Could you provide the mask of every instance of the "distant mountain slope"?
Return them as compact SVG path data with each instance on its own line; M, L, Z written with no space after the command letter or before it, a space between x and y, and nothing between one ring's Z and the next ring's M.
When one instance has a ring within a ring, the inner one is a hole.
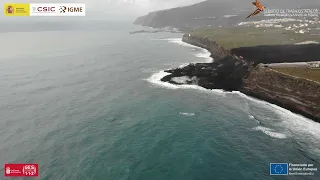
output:
M208 0L193 5L165 10L158 11L152 12L144 16L139 17L135 20L134 24L140 24L138 25L148 26L156 28L160 28L169 26L179 28L183 30L193 29L198 28L211 26L230 26L243 21L247 21L245 17L249 14L255 9L251 2L255 0ZM304 0L303 2L300 0L271 0L265 1L261 0L264 6L270 9L310 8L314 9L316 8L320 9L320 4L318 0ZM269 18L262 15L259 15L248 20L249 21L254 20L260 20ZM235 16L228 16L233 15Z

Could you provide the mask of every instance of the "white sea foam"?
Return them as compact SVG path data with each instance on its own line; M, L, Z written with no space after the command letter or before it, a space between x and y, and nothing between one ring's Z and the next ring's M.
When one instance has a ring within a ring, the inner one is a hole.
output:
M166 39L162 39L160 40L165 40L169 42L170 43L174 43L181 46L190 47L195 51L196 50L201 50L202 52L195 54L195 56L201 58L200 61L192 62L195 63L201 63L199 62L209 63L213 62L213 58L210 57L211 53L206 49L186 43L182 41L182 38L170 38ZM188 64L184 64L179 66L179 68L185 67L185 66L189 64L188 62ZM204 58L204 62L203 60Z
M260 131L269 136L275 138L279 139L283 139L287 138L285 134L280 133L276 132L275 133L273 129L272 131L272 129L261 126L260 126L253 128L253 130L258 131Z
M196 57L203 58L208 58L210 56L210 52L206 50L203 50L203 52L196 54Z
M186 84L188 80L189 81L195 81L197 78L196 77L190 78L187 76L183 76L181 77L176 77L172 78L172 81L176 81L174 82L181 84Z
M210 92L224 96L226 95L225 91L224 91L220 89L209 90L200 86L196 85L177 85L166 82L161 81L162 78L170 74L163 71L161 71L154 74L147 79L146 80L151 83L163 87L170 89L193 89L198 90L204 92Z
M187 66L191 63L183 63L185 64L181 64L177 67L179 68L182 68Z
M174 38L172 39L168 39L170 43L175 43L182 46L191 47L196 50L197 49L201 49L202 52L196 54L196 58L197 57L205 59L205 61L201 61L199 62L211 63L213 60L214 59L210 57L211 53L206 49L202 48L186 43L182 41L182 38ZM200 63L198 62L193 62L196 63Z
M319 44L319 42L313 41L303 41L305 42L295 43L296 45L307 44Z
M202 49L204 48L200 48L200 47L189 44L182 41L182 38L164 38L160 39L152 39L150 40L159 41L168 41L169 43L173 43L177 44L181 46L190 47L193 49L191 50L197 50Z
M172 39L167 39L170 43L174 43L180 45L180 46L191 47L197 49L202 49L202 48L189 44L182 41L182 38L170 38Z
M194 116L195 114L196 113L191 113L181 112L178 114L185 116Z
M250 119L256 120L254 121L257 122L259 124L260 124L262 123L258 120L252 115L248 115Z
M281 118L283 120L279 125L287 128L300 135L305 135L310 136L310 134L313 138L309 139L312 141L316 141L320 143L320 123L315 122L309 119L297 114L293 113L290 111L273 104L269 104L269 107L272 107L275 111Z
M170 83L161 81L162 78L170 74L171 73L167 73L163 71L161 71L159 72L154 74L150 77L147 79L146 80L151 83L154 84L170 89L176 89L180 87L177 87L177 86Z
M196 57L202 58L206 61L203 62L208 63L209 63L213 62L213 58L210 57L211 54L208 50L204 49L203 49L201 53L196 54Z

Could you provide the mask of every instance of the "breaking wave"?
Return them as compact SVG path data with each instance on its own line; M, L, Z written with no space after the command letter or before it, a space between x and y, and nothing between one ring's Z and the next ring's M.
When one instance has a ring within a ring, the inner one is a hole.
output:
M196 57L203 58L205 61L205 63L209 63L213 62L213 58L210 57L211 54L208 50L204 49L202 50L203 52L196 54Z
M171 73L164 72L163 70L161 71L156 73L150 76L149 78L145 79L147 81L153 84L158 85L165 88L170 89L192 89L199 90L203 92L212 92L217 94L226 95L226 92L223 90L217 89L213 90L209 90L197 85L177 85L166 82L161 81L162 78L170 74Z
M174 43L181 46L190 47L197 49L202 49L200 50L204 49L199 47L183 42L182 39L183 38L171 38L166 40L170 41L168 42L170 43Z
M180 112L179 115L188 116L194 116L195 114L196 113L192 113Z
M261 126L258 126L254 128L251 129L255 131L260 131L269 136L275 138L279 139L283 139L287 138L286 135L281 133L275 132L272 129Z
M178 89L179 87L173 84L166 82L161 81L162 78L170 74L171 73L167 73L163 71L161 71L159 72L154 74L150 77L147 79L146 80L151 83L157 85L170 89Z
M171 43L179 44L178 45L187 47L191 47L196 50L198 50L196 49L203 51L194 55L196 56L196 57L204 59L204 61L199 60L201 61L199 62L209 63L213 62L213 58L210 57L211 53L206 49L202 48L186 43L182 41L182 38L172 38L174 39L169 39L167 40ZM193 62L196 63L200 63L198 62Z

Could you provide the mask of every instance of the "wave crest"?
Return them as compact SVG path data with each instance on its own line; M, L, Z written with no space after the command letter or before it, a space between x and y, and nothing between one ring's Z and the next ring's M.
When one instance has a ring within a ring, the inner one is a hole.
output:
M194 116L195 114L196 113L192 113L180 112L179 115L188 116Z
M255 131L260 131L269 136L274 138L281 139L285 139L287 138L286 135L281 133L275 132L272 129L261 126L258 126L254 128L251 129Z

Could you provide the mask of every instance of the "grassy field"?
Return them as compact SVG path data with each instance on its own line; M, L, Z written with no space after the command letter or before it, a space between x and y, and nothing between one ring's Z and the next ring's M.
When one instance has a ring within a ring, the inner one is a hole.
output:
M199 29L192 32L192 34L209 38L216 41L219 44L228 49L239 47L253 46L262 45L275 45L288 44L292 44L305 41L316 41L320 42L320 36L314 36L307 34L300 34L280 28L266 28L244 27L235 27L233 28L219 28L211 29L213 28Z
M311 80L316 81L320 83L320 68L316 68L298 67L275 67L271 69L273 69L279 72L293 76L302 78Z

